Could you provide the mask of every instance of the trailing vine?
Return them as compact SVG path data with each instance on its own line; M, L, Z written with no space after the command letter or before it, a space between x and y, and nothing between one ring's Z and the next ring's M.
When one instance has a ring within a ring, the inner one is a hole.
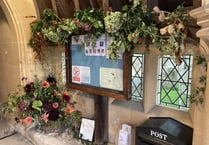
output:
M190 101L191 103L202 104L204 101L206 86L206 79L207 79L206 75L203 75L198 78L199 86L199 87L194 88L190 96ZM201 55L200 55L196 57L195 60L197 65L200 65L205 68L206 73L207 71L207 61L205 57Z

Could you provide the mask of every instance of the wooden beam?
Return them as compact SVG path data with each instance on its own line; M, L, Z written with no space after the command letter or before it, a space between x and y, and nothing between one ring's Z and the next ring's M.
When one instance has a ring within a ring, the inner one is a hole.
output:
M84 9L91 8L91 4L89 0L79 0L79 6L81 10Z
M73 0L75 8L75 12L76 11L80 10L79 0Z
M102 7L105 12L108 10L109 4L109 0L102 0Z
M91 7L95 8L99 8L99 4L97 0L89 0L89 1L91 5Z
M101 96L99 95L95 95L95 122L96 120L95 125L95 143L98 145L103 145L108 142L108 97Z
M52 8L50 9L54 8L52 6L51 0L34 0L34 3L36 7L38 13L38 17L40 18L44 18L43 17L42 13L45 8Z
M53 6L56 11L58 16L61 18L67 18L71 17L69 18L73 17L75 10L75 6L73 2L74 1L64 0L50 0L53 1Z
M52 7L55 13L58 14L57 6L56 5L56 1L55 0L51 0Z

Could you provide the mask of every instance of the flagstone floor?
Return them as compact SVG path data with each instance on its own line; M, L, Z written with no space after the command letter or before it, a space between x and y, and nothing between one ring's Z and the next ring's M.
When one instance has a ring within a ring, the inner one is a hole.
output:
M0 145L33 145L31 142L19 133L17 133L13 135L2 139L0 141Z

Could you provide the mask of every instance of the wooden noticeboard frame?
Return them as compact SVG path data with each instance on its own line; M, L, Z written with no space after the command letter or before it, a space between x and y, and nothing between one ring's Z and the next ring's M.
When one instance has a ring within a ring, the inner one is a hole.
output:
M88 70L83 74L90 74L88 75L92 77L93 76L97 76L98 74L99 77L97 81L102 81L101 77L102 75L104 81L108 81L104 79L104 77L107 69L102 66L103 65L110 67L113 67L109 65L111 65L113 61L118 61L116 60L111 60L111 63L109 63L110 59L108 59L106 55L104 56L98 56L94 54L94 56L87 56L89 55L87 51L89 47L79 44L74 44L73 39L74 35L69 38L69 43L67 48L66 46L66 54L67 58L66 61L67 69L66 74L67 80L66 84L68 88L76 89L82 91L93 94L102 96L111 97L122 100L127 100L130 98L131 90L131 57L130 53L123 53L120 65L121 68L110 68L111 72L115 70L121 70L122 74L121 79L120 79L122 83L121 89L114 89L114 84L113 86L112 84L113 88L107 88L100 85L95 85L89 81L89 83L80 83L74 81L80 81L80 78L76 79L74 77L78 74L76 73L81 71L77 68L77 64L75 65L76 61L78 63L82 63L82 68L87 66ZM105 35L105 39L99 39L99 40L105 41L105 55L107 49L108 43L106 43L107 38ZM94 74L95 75L91 75L92 71L94 71L95 65L99 68L99 72L93 72ZM91 63L88 63L88 59L89 57L91 59ZM76 54L79 53L85 53L85 55L81 54L81 56ZM105 59L105 63L101 62L100 58L104 60ZM97 60L93 61L94 65L92 65L92 61L94 58ZM75 51L79 51L80 52L75 52ZM79 36L83 36L85 35L81 35ZM92 66L88 66L89 64ZM107 64L104 64L106 63L107 60ZM103 41L102 44L103 46ZM113 82L116 83L118 82Z

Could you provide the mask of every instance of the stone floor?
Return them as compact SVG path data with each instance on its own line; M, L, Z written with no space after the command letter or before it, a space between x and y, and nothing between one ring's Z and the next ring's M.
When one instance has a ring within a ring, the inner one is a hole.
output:
M15 124L4 120L0 120L0 145L83 145L81 141L81 140L76 139L73 137L73 133L69 130L66 130L61 133L47 133L47 134L42 131L41 130L34 127L30 128L26 128L19 124ZM114 145L112 144L107 144L110 145Z
M37 130L37 128L34 128L26 129L20 126L16 126L16 130L19 132L26 138L35 145L83 145L80 140L73 138L73 134L68 132L68 130L66 130L62 133L61 134L55 133L47 133L47 134L40 130Z
M10 136L2 139L0 141L0 145L33 145L31 142L19 133L17 133L15 134Z

